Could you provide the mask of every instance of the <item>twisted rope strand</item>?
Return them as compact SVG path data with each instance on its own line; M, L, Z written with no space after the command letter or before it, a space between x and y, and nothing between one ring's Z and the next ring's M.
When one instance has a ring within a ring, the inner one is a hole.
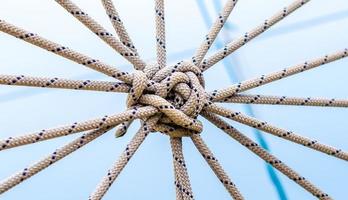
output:
M131 158L142 143L150 132L153 130L153 126L156 124L159 119L159 115L152 117L145 122L143 124L127 146L126 148L117 161L108 172L107 176L104 177L90 196L88 200L98 200L102 199L102 198L111 186L121 172L128 163Z
M19 172L0 182L0 194L5 192L29 178L50 166L54 163L62 159L68 155L79 149L93 140L110 130L113 127L106 129L98 129L82 135L82 136L76 139L56 150L52 153L34 164L33 164Z
M227 123L216 115L205 111L201 114L212 123L220 129L226 133L242 145L249 149L255 154L278 170L296 183L303 188L318 198L325 200L332 200L328 195L302 176L300 175L277 158L265 150L252 140Z
M311 0L295 0L295 1L286 7L285 7L280 11L271 17L255 28L250 31L245 33L244 36L241 37L236 40L229 43L222 49L203 61L201 68L204 72L206 70L224 58L238 49L257 36L264 32L272 26L283 19L290 14L302 6L306 3L310 1Z
M110 46L117 52L131 63L134 65L137 70L141 70L145 67L146 63L140 59L140 57L134 52L129 49L125 46L116 38L104 28L99 24L85 12L80 9L79 7L69 0L54 0L59 4L77 19L82 23L89 29Z
M175 185L176 191L180 192L177 196L177 200L179 199L188 200L193 200L194 198L189 178L183 153L182 148L182 139L180 138L175 138L171 137L170 139L171 147L173 155L173 161L176 180Z
M156 43L157 57L157 61L159 68L160 69L165 67L166 65L166 44L165 25L165 21L164 4L164 0L155 0L155 13L156 33Z
M212 101L218 101L227 98L237 93L252 89L266 84L275 81L312 69L334 61L344 58L348 55L348 48L340 51L318 58L299 64L293 66L282 70L265 75L238 83L224 89L212 92Z
M63 89L86 90L98 91L111 92L115 92L128 93L130 89L130 86L124 83L120 82L97 81L85 80L75 80L65 79L54 77L55 78L38 77L19 75L0 75L0 84L4 85L21 86L39 87L44 88L59 88Z
M197 50L194 57L193 56L192 60L198 67L201 63L201 62L213 43L221 29L222 29L229 16L236 4L238 0L228 0L225 4L223 9L216 20L215 21L210 29L208 34L206 35L205 39Z
M56 128L53 128L45 130L45 129L38 132L27 134L21 136L11 137L0 141L0 151L7 149L38 142L54 138L68 135L84 131L101 128L108 128L130 119L144 118L149 117L157 113L158 111L157 109L149 106L143 107L136 109L128 110L122 113L109 116L105 116L102 118L98 118L90 120L77 123L77 122L70 125L67 125Z
M191 139L198 150L214 172L229 193L233 199L237 200L241 200L245 199L243 197L236 186L231 180L221 166L216 158L205 143L204 142L202 138L197 134L191 135Z
M304 146L315 150L321 152L328 154L328 155L336 157L343 160L348 161L348 153L336 148L320 143L316 140L314 140L304 137L293 132L282 129L263 121L261 121L243 114L239 112L237 112L220 107L216 105L212 104L206 110L222 116L233 120L246 125L266 132L271 134Z
M120 70L110 65L104 63L96 59L87 56L70 49L69 48L53 42L46 39L36 34L32 33L1 20L0 21L0 31L4 32L17 38L21 39L34 45L56 54L63 57L75 62L86 66L109 76L126 82L127 83L132 83L132 76L127 73Z
M122 44L129 48L130 50L136 54L138 54L136 49L124 26L120 17L112 1L113 0L101 0L101 1L108 16L116 32L117 33Z
M258 95L240 94L236 94L231 97L225 98L217 102L225 103L225 102L229 103L233 103L256 104L260 104L281 105L285 105L308 106L313 106L334 107L348 107L348 100L344 99L337 99L333 98L329 99L325 98L301 97L294 97L280 96Z

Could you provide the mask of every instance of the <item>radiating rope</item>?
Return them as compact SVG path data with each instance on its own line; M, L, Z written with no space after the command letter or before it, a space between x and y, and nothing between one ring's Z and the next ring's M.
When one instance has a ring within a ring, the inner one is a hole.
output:
M237 112L224 108L218 106L213 104L206 108L209 111L215 113L222 116L252 127L266 132L282 138L304 146L327 154L344 160L348 161L348 153L341 150L318 142L317 140L313 140L300 135L291 131L285 130L277 127L264 121L261 121L251 117L245 115L239 112Z
M236 4L238 0L227 0L222 11L211 27L208 34L205 36L205 40L204 41L197 50L192 60L195 64L199 66L204 57L213 43L221 29L222 29L229 16Z
M240 200L244 199L242 195L239 191L235 184L234 184L226 173L221 166L216 158L205 143L204 142L202 138L198 135L195 134L191 136L191 139L198 150L209 165L210 167L223 185L229 193L233 199L238 200Z
M21 136L13 137L0 141L0 150L11 148L89 130L91 131L56 151L50 156L14 175L0 184L0 193L4 192L59 160L118 124L123 123L124 134L132 121L140 118L142 125L118 160L90 196L89 200L98 200L102 198L150 132L158 131L170 136L173 153L176 184L177 199L194 199L183 155L181 138L186 136L191 138L196 147L227 190L234 199L243 199L242 195L199 135L203 128L202 124L197 118L200 113L206 117L221 129L311 193L321 199L332 199L319 189L248 138L226 123L213 113L247 125L344 160L348 160L348 153L323 144L234 111L222 108L208 101L231 101L235 98L244 103L254 103L258 100L268 103L282 101L295 104L304 99L271 98L266 96L244 96L239 93L262 85L339 59L347 56L348 49L339 52L254 79L248 80L224 89L207 94L204 89L204 80L202 72L236 50L309 1L310 0L297 0L287 7L239 39L230 43L223 49L201 62L235 5L236 0L228 0L223 11L207 35L207 41L197 50L195 58L191 61L182 61L172 66L166 66L164 0L155 0L156 19L157 65L148 65L142 61L125 29L111 0L102 0L106 12L109 16L119 38L115 37L69 0L55 0L63 7L109 45L134 65L137 70L131 74L122 71L112 66L91 58L32 33L0 20L0 31L1 31L107 75L123 81L119 82L91 81L87 80L83 81L54 78L43 78L24 76L0 75L0 84L85 90L128 92L127 103L127 110L122 113L46 130ZM334 100L322 100L311 101L307 99L304 103L315 105L343 105L345 101L338 102Z
M204 60L201 65L201 69L204 71L211 67L211 66L215 64L244 45L248 42L268 29L275 24L283 19L294 11L301 7L302 6L306 3L310 1L311 0L294 0L289 6L285 7L281 10L258 26L248 32L247 32L241 37L229 43L222 49L215 53L211 56Z
M89 200L100 200L105 194L121 172L128 163L131 158L142 143L153 128L153 127L159 119L159 117L158 116L154 116L142 124L141 128L139 130L129 143L126 148L117 161L108 172L107 174L101 181L91 195L90 194Z
M134 65L137 70L140 70L144 68L146 64L145 62L141 60L137 53L132 51L125 46L121 41L116 38L98 23L85 12L80 9L79 7L69 0L54 0L59 4L82 23L89 29L114 49L122 56L128 60L128 61Z
M271 82L275 81L306 71L326 64L346 57L348 56L348 49L346 49L330 54L328 54L322 57L318 58L299 64L295 65L291 67L285 68L282 70L278 71L265 75L238 83L227 88L220 90L214 91L212 94L212 100L217 101L222 99L227 98L235 94L261 86Z
M82 136L72 141L58 149L44 158L33 164L25 168L21 171L7 178L0 182L0 194L5 192L17 185L36 174L50 166L56 162L60 160L74 152L103 134L110 130L112 127L108 128L98 129L82 135Z
M101 1L108 16L115 30L118 35L121 42L132 51L136 54L138 54L137 50L128 34L116 9L112 1L113 0L101 0Z
M219 101L220 102L225 103L232 103L255 104L261 104L280 105L284 105L307 106L312 106L333 107L348 107L348 100L344 99L340 99L332 98L331 99L325 98L302 97L294 97L282 96L260 95L238 94L237 94L230 97L226 98Z
M207 112L203 112L204 117L205 117L219 128L225 132L241 144L250 150L255 154L270 164L299 185L306 190L318 198L325 200L330 200L331 198L324 192L323 192L318 188L302 176L300 175L277 158L269 153L252 140L224 121L217 116L211 113Z
M182 139L180 138L172 138L171 136L170 140L173 157L173 162L176 180L175 183L175 187L178 194L177 199L189 200L193 200L194 198L186 166L185 160L183 155L182 146Z

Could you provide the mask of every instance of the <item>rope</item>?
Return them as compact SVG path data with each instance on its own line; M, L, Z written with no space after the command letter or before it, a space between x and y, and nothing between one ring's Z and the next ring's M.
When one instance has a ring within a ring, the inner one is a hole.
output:
M285 7L280 11L268 19L266 20L261 24L250 31L245 33L244 35L237 39L229 43L222 49L218 51L208 58L203 61L201 66L200 66L203 71L207 70L209 68L236 50L243 46L251 40L267 30L272 26L283 19L290 14L296 10L301 7L306 3L310 1L311 0L296 0L289 5L290 6Z
M241 113L226 109L213 104L206 108L209 111L238 122L246 125L266 132L282 138L296 143L304 146L327 154L338 158L344 160L348 161L348 153L330 146L320 143L316 140L309 139L305 137L299 135L291 131L285 130L277 127L266 122L262 121L256 119L245 115Z
M86 90L98 91L111 92L115 92L128 93L130 89L129 85L122 82L112 82L102 81L80 80L75 80L65 79L54 77L55 78L38 77L19 75L18 76L12 75L0 75L0 84L6 85L27 86L45 88L59 88L63 89Z
M2 150L89 130L91 131L61 148L42 160L5 180L0 183L0 193L4 192L59 160L86 144L115 126L121 124L116 132L116 136L120 137L125 134L132 121L140 118L142 126L127 146L125 150L90 196L89 200L98 200L103 197L150 132L157 131L170 136L173 157L177 200L194 199L182 150L182 137L190 137L194 144L226 189L234 199L243 199L242 195L199 135L203 129L203 124L197 119L199 115L203 115L236 140L300 185L305 189L320 199L331 199L330 197L255 143L219 118L216 114L264 131L291 141L328 154L344 160L348 160L348 153L317 142L237 112L219 107L211 102L220 102L269 103L276 102L295 104L305 100L304 105L319 105L338 106L346 105L346 101L318 99L310 100L272 97L239 95L238 93L311 69L347 56L348 49L339 52L254 79L248 80L219 91L209 94L204 90L205 83L202 72L236 50L309 1L310 0L297 0L262 24L235 41L228 44L224 49L219 51L207 59L203 60L207 52L236 4L237 0L228 0L221 14L210 30L205 41L198 49L192 61L183 61L171 66L166 66L164 0L155 0L156 20L157 64L147 64L142 61L125 29L111 0L102 0L103 5L118 35L119 39L115 37L69 0L55 0L58 3L100 38L134 65L136 71L130 74L95 59L89 57L32 33L0 20L0 31L1 31L112 77L123 82L86 81L52 78L45 78L22 76L0 75L0 84L87 90L128 93L126 106L127 110L121 113L81 122L10 138L0 141L0 151Z
M105 42L121 55L134 65L137 70L140 70L144 68L146 64L144 61L142 61L136 53L128 48L120 41L100 25L92 18L85 12L80 9L79 7L69 0L57 0L55 1L59 4L65 9L72 15L82 23L89 29Z
M171 147L173 155L173 161L175 176L176 177L175 186L177 194L177 199L189 200L193 200L194 198L189 179L189 174L188 176L186 165L183 154L182 149L182 139L180 138L170 138Z
M327 194L323 192L310 182L302 176L300 175L277 158L269 153L252 140L224 121L217 116L211 113L207 112L203 112L202 115L220 129L227 133L230 136L244 146L250 150L255 154L281 172L299 185L306 190L318 198L323 200L327 200L331 199Z
M218 34L224 25L233 9L235 6L238 0L228 0L225 5L222 11L211 27L209 33L206 35L205 40L200 46L197 50L194 57L193 56L192 60L195 64L199 66L204 57L216 38Z
M116 32L117 33L122 44L129 48L133 53L138 54L136 49L124 26L120 17L112 1L110 0L101 0L101 1L108 16Z
M318 58L287 68L285 68L282 70L265 75L238 83L229 87L218 91L214 91L212 94L213 97L211 98L214 102L222 99L227 98L237 93L252 89L266 84L275 81L312 69L334 61L344 58L348 55L348 48L334 53L326 55L322 57Z
M236 186L231 180L221 166L216 158L213 154L200 136L195 134L191 136L191 139L196 147L208 164L223 185L229 193L233 199L237 200L241 200L244 199L243 197Z
M164 0L155 0L155 13L156 33L156 41L157 59L158 65L160 69L166 66L166 49L165 30L165 21L164 4Z
M85 134L60 148L55 151L39 161L32 165L31 165L17 173L11 176L0 183L0 194L5 192L27 179L36 174L60 160L74 152L103 134L110 130L113 127L109 127L111 128L98 129Z
M107 174L98 185L94 192L90 195L89 200L100 200L105 194L112 184L116 179L121 172L128 163L131 158L153 128L153 127L158 120L159 120L159 116L155 116L143 123L143 124L139 130L129 143L124 151L117 161L108 172Z
M219 102L235 103L254 104L262 104L281 105L285 105L308 106L312 106L335 107L348 107L348 100L344 99L339 99L331 98L333 99L319 98L307 97L303 98L297 97L277 96L255 95L242 94L238 94L221 100Z

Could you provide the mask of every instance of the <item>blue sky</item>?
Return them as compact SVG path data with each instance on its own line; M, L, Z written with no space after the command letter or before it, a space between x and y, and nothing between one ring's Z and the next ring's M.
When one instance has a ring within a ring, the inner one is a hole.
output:
M284 68L347 47L348 37L348 3L343 0L318 0L310 2L265 33L234 53L231 66L239 77L249 78ZM27 133L76 121L84 120L123 111L125 107L125 95L85 91L77 91L0 86L0 125L1 138ZM115 139L113 130L83 148L4 194L0 198L6 200L31 199L86 199L89 194L123 150L125 146L137 129L138 124L134 124L124 138ZM53 1L35 0L30 1L4 0L0 8L0 18L89 55L93 56L127 71L131 71L131 66L98 38ZM168 138L155 132L144 143L106 195L104 199L174 199L172 164ZM325 108L257 105L252 107L257 117L284 128L292 130L327 144L348 150L346 118L348 110L343 108ZM205 131L201 134L247 199L279 199L267 174L263 161L210 124L205 122ZM38 76L52 76L85 79L110 80L109 78L4 34L0 33L0 57L2 61L0 67L0 74L20 74ZM347 194L344 187L348 178L347 163L342 161L269 135L262 133L270 146L271 152L308 179L315 183L335 199L344 199ZM249 91L250 94L259 94L347 98L348 94L346 77L348 60L343 60ZM206 27L196 0L167 1L166 9L167 23L167 45L171 63L191 57L194 51L204 38ZM122 18L141 55L148 61L153 61L155 50L153 0L127 1L115 0ZM272 1L268 0L258 1L244 0L239 2L228 20L233 29L226 29L222 35L221 41L230 40L243 34L283 7L289 4L291 0ZM189 140L185 138L184 146L185 155L196 199L230 199L228 194ZM0 179L5 178L50 153L60 146L77 137L76 135L0 152ZM223 63L219 63L206 73L207 91L230 85L231 81ZM75 2L107 28L113 30L99 1L76 0ZM316 199L280 173L280 178L289 199ZM204 0L211 18L216 16L212 0ZM233 124L250 137L254 137L252 129L233 122ZM226 106L245 112L245 107L235 104Z

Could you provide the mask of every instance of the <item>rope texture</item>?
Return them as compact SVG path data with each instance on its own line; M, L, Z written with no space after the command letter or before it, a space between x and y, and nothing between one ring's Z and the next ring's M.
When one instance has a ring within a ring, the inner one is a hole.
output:
M121 81L115 82L34 77L21 75L0 75L0 84L11 85L41 87L128 93L126 102L127 110L121 113L41 131L20 136L0 140L0 151L19 146L90 130L79 138L64 146L45 158L0 183L0 193L4 192L44 169L118 125L116 136L123 136L132 122L137 119L141 120L142 125L115 164L114 164L88 199L93 200L98 200L103 197L150 132L157 131L170 136L173 159L177 200L194 199L183 154L182 143L182 137L190 137L194 144L226 189L234 199L243 199L242 195L199 135L203 128L203 124L196 118L201 114L243 145L315 196L321 199L331 199L329 196L241 133L220 119L217 115L245 124L291 141L344 160L348 160L348 154L338 149L323 144L234 111L218 107L212 102L255 103L260 103L290 105L306 105L347 107L347 100L300 98L295 98L254 95L243 95L239 93L346 57L348 53L347 49L273 73L239 83L228 88L207 93L204 88L205 82L202 73L216 63L235 51L302 6L310 0L297 0L240 38L229 43L225 47L205 60L205 56L236 4L238 0L228 0L203 42L190 61L181 61L174 65L167 65L166 56L164 0L155 0L155 5L157 64L146 64L140 57L122 22L116 9L111 0L100 0L119 38L115 37L75 4L69 0L55 0L59 4L101 39L132 64L136 70L132 73L124 72L112 66L22 29L0 19L0 31L15 37Z

